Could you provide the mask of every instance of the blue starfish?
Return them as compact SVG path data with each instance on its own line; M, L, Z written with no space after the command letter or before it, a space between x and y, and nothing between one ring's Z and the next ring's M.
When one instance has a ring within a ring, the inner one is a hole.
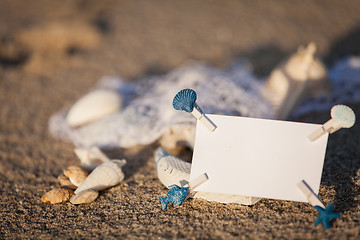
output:
M326 209L323 208L319 206L314 206L315 209L319 211L319 215L314 223L314 226L318 225L319 223L323 223L323 226L326 228L324 229L329 229L330 227L330 221L336 218L340 218L342 216L338 213L333 212L333 206L331 202L330 202Z

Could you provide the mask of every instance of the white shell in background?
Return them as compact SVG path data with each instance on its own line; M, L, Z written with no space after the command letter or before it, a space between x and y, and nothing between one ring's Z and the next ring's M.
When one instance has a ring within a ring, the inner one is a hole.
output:
M78 148L74 149L74 151L77 156L80 160L81 162L81 166L85 169L89 171L91 171L101 164L110 161L110 159L96 146L89 149L83 148Z
M92 171L81 185L75 190L75 195L85 190L92 189L99 191L103 190L116 185L124 179L124 175L121 168L126 164L126 160L112 160L98 166Z
M167 187L175 184L181 187L189 183L190 178L191 164L184 161L168 153L162 148L157 148L155 155L155 162L157 174L160 181ZM199 198L204 199L208 201L214 201L222 203L236 203L244 205L252 205L261 200L261 198L244 196L212 193L202 192L198 192L194 191L190 197L195 198Z
M265 91L268 93L269 101L273 104L275 112L275 118L280 119L287 119L287 118L291 112L306 95L307 98L309 94L316 96L318 92L322 93L327 90L329 90L330 85L327 76L327 71L320 61L314 58L316 47L314 43L310 43L306 48L300 47L296 53L289 57L289 59L282 63L272 71L265 86Z
M122 99L120 95L116 91L100 89L91 92L87 94L77 101L70 109L67 115L66 120L67 124L71 127L77 127L83 125L101 118L106 115L111 114L118 111L122 108Z
M196 127L195 125L188 126L184 126L178 125L177 126L173 126L168 128L161 137L159 141L161 146L165 148L166 149L171 149L175 148L179 146L184 146L184 145L192 149L194 148L195 137Z

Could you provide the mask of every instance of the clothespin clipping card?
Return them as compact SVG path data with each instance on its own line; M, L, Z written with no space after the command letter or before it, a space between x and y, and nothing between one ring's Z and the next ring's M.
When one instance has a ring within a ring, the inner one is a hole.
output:
M198 187L197 191L277 199L307 202L307 198L295 186L303 179L307 179L307 182L317 195L319 189L327 143L328 133L314 142L309 141L308 136L322 125L282 121L216 115L208 114L209 118L217 125L216 131L211 132L203 125L197 122L196 136L192 164L190 180L205 172L209 175L209 180L206 184Z

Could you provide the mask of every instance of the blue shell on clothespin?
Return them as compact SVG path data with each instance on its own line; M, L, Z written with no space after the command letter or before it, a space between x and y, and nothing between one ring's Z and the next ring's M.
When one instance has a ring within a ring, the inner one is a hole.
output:
M195 91L191 89L183 89L177 93L173 100L173 107L177 110L182 110L188 112L192 112L197 98L197 95Z

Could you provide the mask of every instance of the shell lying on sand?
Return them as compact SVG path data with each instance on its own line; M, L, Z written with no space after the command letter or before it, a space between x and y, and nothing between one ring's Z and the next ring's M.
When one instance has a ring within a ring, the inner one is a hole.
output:
M64 175L59 175L61 176L57 176L59 177L57 178L60 184L63 188L68 188L74 190L78 187L74 185L69 179L69 178Z
M76 166L69 166L65 172L64 170L64 175L69 178L70 181L73 185L78 186L84 182L84 180L87 178L88 174L89 173L80 167Z
M101 118L106 115L111 114L118 111L122 108L122 99L120 95L115 91L111 90L100 89L89 93L84 96L77 101L70 109L67 115L66 120L67 124L71 127L78 127Z
M194 125L184 126L179 126L181 125L177 126L169 127L164 133L159 140L160 145L166 149L171 149L175 148L179 146L184 146L184 145L192 149L194 148L195 138L196 127Z
M318 60L314 58L316 47L314 43L311 43L305 48L301 46L296 53L289 57L289 59L282 63L272 71L265 86L265 90L268 94L264 95L270 96L268 100L273 104L275 111L275 118L280 119L286 119L294 108L298 105L299 102L310 95L318 95L329 90L330 84L327 77L327 70L323 64Z
M121 168L126 164L126 160L112 160L98 166L92 171L81 185L75 190L75 194L78 194L84 190L93 189L100 191L116 185L124 179L124 175Z
M98 197L99 193L97 190L93 189L87 189L75 195L74 195L70 198L70 202L73 204L84 204L89 203L93 201Z
M154 156L157 174L160 181L167 187L175 184L181 187L189 183L190 178L191 164L184 161L168 153L162 148L158 148L156 151ZM222 194L202 192L193 192L190 197L204 199L208 201L214 201L224 203L236 203L244 205L252 205L259 201L262 198L243 196Z
M74 151L77 156L80 160L81 162L81 166L85 169L89 171L91 171L97 167L98 165L111 160L97 147L91 147L90 149L82 148L78 148L74 149Z
M50 191L46 193L42 196L42 202L46 203L55 204L64 202L68 201L73 193L74 192L70 189L66 188L55 188Z

